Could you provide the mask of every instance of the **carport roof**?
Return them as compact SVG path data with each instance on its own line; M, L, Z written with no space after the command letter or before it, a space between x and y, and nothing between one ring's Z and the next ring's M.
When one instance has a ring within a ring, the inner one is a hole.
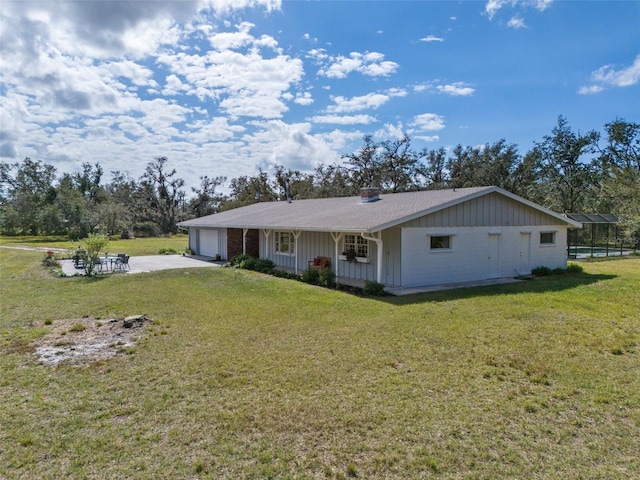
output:
M580 224L566 217L497 187L492 186L386 194L381 194L378 201L363 203L360 196L297 200L288 203L284 201L258 203L219 213L178 223L180 227L242 228L257 229L350 232L376 232L457 204L481 196L496 192L554 217L574 227L580 227Z

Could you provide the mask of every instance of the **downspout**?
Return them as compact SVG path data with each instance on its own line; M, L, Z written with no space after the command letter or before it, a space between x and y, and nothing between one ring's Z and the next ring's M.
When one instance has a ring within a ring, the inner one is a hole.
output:
M372 234L369 236L366 232L362 232L360 236L366 240L375 242L377 246L377 270L376 274L377 282L382 284L382 276L383 254L383 242L381 238L380 239L381 234L379 231L377 237L376 234Z

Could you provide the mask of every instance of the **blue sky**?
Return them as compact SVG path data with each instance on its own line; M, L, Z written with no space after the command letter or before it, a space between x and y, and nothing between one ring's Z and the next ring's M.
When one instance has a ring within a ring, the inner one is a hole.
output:
M640 1L491 0L487 1L322 1L236 0L119 1L0 1L0 160L13 163L27 156L56 166L59 173L77 171L82 162L101 163L109 181L111 170L127 171L136 179L153 158L165 155L189 187L198 185L198 177L255 175L259 167L270 172L275 164L310 172L316 165L340 162L341 155L358 150L366 133L381 141L409 134L415 149L481 145L503 139L518 145L523 155L556 125L558 115L564 115L575 131L598 130L617 117L640 123Z

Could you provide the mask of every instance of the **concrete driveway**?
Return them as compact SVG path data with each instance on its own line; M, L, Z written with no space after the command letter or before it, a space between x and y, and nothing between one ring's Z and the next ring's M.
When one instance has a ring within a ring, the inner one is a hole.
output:
M215 267L221 266L224 262L214 262L211 257L171 255L155 255L151 256L133 256L129 258L129 269L124 272L131 274L173 269L192 268ZM68 276L73 276L77 274L83 274L84 270L75 268L72 260L64 260L60 262L63 272Z

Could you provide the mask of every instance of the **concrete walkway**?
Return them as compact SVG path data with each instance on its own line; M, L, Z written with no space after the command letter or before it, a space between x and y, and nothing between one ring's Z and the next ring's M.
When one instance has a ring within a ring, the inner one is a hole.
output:
M173 269L192 268L215 267L221 266L224 262L214 262L211 257L207 257L191 255L192 256L170 255L154 255L152 256L132 256L129 260L129 265L130 269L125 270L124 273L131 274ZM72 260L62 260L60 263L63 271L67 276L84 275L84 270L75 268Z

